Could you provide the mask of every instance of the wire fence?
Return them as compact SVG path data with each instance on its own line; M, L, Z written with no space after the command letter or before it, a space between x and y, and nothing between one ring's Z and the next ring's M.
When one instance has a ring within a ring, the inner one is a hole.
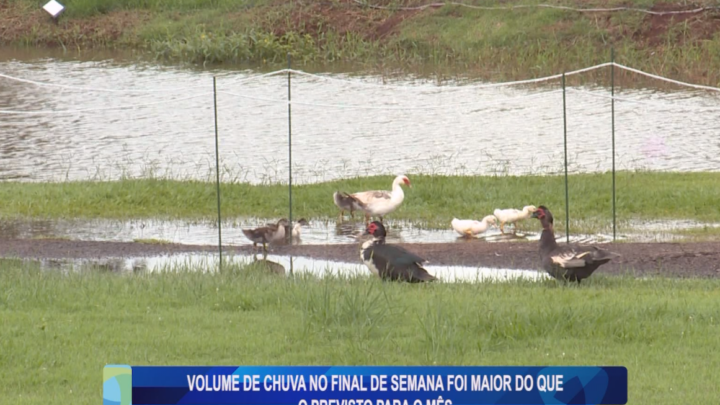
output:
M57 81L53 72L33 70L22 64L5 66L10 71L0 74L0 131L5 134L0 177L21 181L63 181L150 178L188 179L217 183L219 239L221 216L220 183L288 184L289 220L293 217L292 185L380 174L511 175L613 172L613 237L616 233L615 174L617 170L712 171L720 169L720 143L716 138L720 125L715 114L720 111L719 88L693 84L659 76L610 61L578 70L533 79L500 83L453 83L438 85L407 77L392 84L362 80L342 75L322 75L289 68L262 74L229 73L217 75L187 73L184 86L177 86L177 76L159 85L157 73L92 65ZM674 88L670 92L636 85L616 87L617 74L630 75L632 82L657 81ZM585 73L607 74L607 85L586 85L581 80ZM569 228L569 195L566 181L566 224Z

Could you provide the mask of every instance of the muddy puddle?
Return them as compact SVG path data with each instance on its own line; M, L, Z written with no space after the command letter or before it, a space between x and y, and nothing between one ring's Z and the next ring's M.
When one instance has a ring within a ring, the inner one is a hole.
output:
M0 221L0 238L17 239L65 239L72 240L187 244L194 245L217 245L218 229L215 222L147 219L138 220L76 219L43 220L35 219L21 219ZM690 235L679 233L708 228L720 228L720 223L709 223L687 220L665 220L661 221L637 221L619 224L618 241L639 242L669 242L689 239ZM293 244L315 245L356 243L364 229L364 223L360 221L310 220L309 225L302 227L300 239ZM388 231L388 243L469 243L474 241L462 238L448 225L448 229L427 229L407 221L396 221L388 220L386 224ZM235 218L222 224L222 240L224 246L242 246L252 244L242 233L242 229L249 229L267 224L269 220L253 218ZM475 238L488 242L539 241L540 228L526 221L514 235L510 226L503 235L496 226ZM570 241L577 243L607 243L612 241L612 230L590 234L574 234L571 229ZM556 239L566 241L562 229L556 229ZM627 233L621 229L633 229Z
M104 271L118 273L130 273L176 271L218 271L218 254L176 254L146 257L90 259L38 259L42 269L57 271ZM260 254L255 256L249 255L223 255L223 265L234 264L240 265L255 263L257 270L288 276L314 275L321 278L326 276L349 277L364 277L372 275L363 264L312 259L307 257L271 255L264 256ZM444 282L483 282L506 281L520 279L537 281L549 278L545 273L532 270L525 270L479 267L427 265L426 270Z
M135 242L156 243L172 243L198 245L216 245L218 241L218 229L214 221L146 220L118 220L96 219L89 220L75 219L42 220L30 219L21 220L5 220L0 223L0 238L19 239L61 239L91 241ZM344 244L357 242L365 227L364 222L360 221L310 220L309 225L302 227L300 239L293 244ZM423 228L410 222L389 220L385 222L388 232L387 240L391 243L467 243L474 241L462 238L448 226L446 230L432 230ZM239 246L251 244L241 230L266 225L268 220L253 218L238 218L222 224L222 241L224 246ZM516 233L509 232L513 227L506 228L506 234L502 234L497 228L491 228L486 233L478 235L476 239L494 242L535 241L539 239L539 230L525 222ZM583 235L571 235L571 241L582 243L603 243L612 241L612 234ZM564 239L564 235L558 232L556 237Z

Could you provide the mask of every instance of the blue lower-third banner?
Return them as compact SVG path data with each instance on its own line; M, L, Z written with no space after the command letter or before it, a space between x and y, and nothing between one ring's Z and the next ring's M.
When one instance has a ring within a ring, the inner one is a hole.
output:
M104 370L103 396L105 405L163 405L186 404L209 405L451 405L487 404L626 404L628 396L628 377L626 367L548 367L396 366L230 366L200 367L107 365Z

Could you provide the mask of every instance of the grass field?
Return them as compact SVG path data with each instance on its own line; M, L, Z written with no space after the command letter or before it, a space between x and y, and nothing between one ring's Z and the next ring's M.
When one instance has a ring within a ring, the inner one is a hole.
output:
M0 216L7 218L98 218L121 219L144 218L217 220L216 188L214 183L172 181L168 180L126 180L114 182L27 183L5 181L0 187ZM565 222L564 176L450 176L409 175L413 188L404 188L405 200L387 219L407 220L418 226L446 230L453 217L479 219L499 208L546 205L554 213L556 224ZM636 220L691 219L700 221L717 222L720 217L720 187L720 173L676 173L622 172L617 174L617 212L619 221ZM569 190L571 225L575 231L593 232L612 224L611 174L590 174L569 176ZM241 183L223 185L221 189L222 214L224 218L243 216L274 220L288 216L288 190L286 185L252 185ZM374 176L293 187L293 217L324 220L337 218L339 213L333 202L332 193L337 190L352 192L373 189L390 190L392 176ZM704 233L713 234L713 227Z
M496 81L552 74L610 61L610 48L615 48L618 62L666 76L682 75L683 79L713 85L719 83L720 49L719 26L714 23L713 12L696 14L652 15L628 11L609 13L584 13L544 8L505 10L478 10L450 5L417 12L397 10L396 6L426 4L424 0L378 0L367 3L390 6L383 10L363 6L352 0L334 0L329 2L198 0L68 0L58 26L54 25L35 0L20 0L0 9L0 21L6 21L0 43L40 46L51 45L74 51L96 48L118 48L141 49L149 55L165 60L199 63L234 63L247 62L285 66L288 52L296 65L339 62L396 68L430 64L438 68L454 66L463 72L474 71ZM687 2L654 0L604 1L559 0L548 3L581 8L626 6L662 10L688 8ZM508 3L501 1L482 1L483 6L507 7ZM692 7L718 5L712 0L694 1ZM540 0L524 0L513 4L533 5L548 2Z
M623 365L629 369L629 403L710 403L717 399L717 371L720 367L717 338L720 332L719 281L691 279L637 279L597 276L581 286L562 286L553 281L500 283L413 285L380 282L373 278L287 278L267 275L256 268L227 267L223 273L201 273L198 269L176 268L175 272L124 275L95 271L66 274L42 271L32 264L3 259L0 263L0 366L3 378L0 397L16 405L57 403L94 404L102 399L102 367L109 363L140 365L523 365Z

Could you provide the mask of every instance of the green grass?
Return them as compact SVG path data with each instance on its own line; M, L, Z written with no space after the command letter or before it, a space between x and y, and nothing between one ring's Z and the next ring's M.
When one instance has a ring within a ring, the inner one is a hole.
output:
M472 71L489 79L504 80L546 75L609 61L611 48L615 48L617 62L655 73L713 85L720 83L720 38L710 15L653 22L644 14L626 11L607 15L538 8L492 11L449 6L401 16L404 20L382 37L385 21L399 18L394 11L365 8L349 0L335 0L319 7L312 2L232 0L69 0L57 31L43 19L30 21L15 17L37 11L38 1L24 0L12 4L7 18L19 27L6 30L4 42L28 45L50 45L79 50L96 47L144 49L150 55L163 60L198 63L264 63L285 67L288 53L292 54L295 65L339 62L395 68L399 66L407 68L429 65L441 68L451 66L464 73ZM664 0L603 1L588 2L568 0L551 3L584 8L622 6L650 8ZM400 5L411 2L378 0L372 4ZM484 1L484 6L508 6L504 1ZM541 0L524 0L520 4L548 3ZM717 5L711 0L703 0L694 5ZM107 29L96 29L97 24Z
M414 285L379 282L371 277L317 279L309 277L283 278L240 267L227 268L223 273L200 273L198 269L176 268L175 272L121 275L87 270L68 274L39 270L34 264L5 260L0 263L0 367L3 377L0 394L4 401L18 405L55 403L94 404L102 399L102 366L111 363L145 365L622 365L629 370L629 403L710 403L717 398L717 371L720 367L717 337L720 333L719 280L690 279L641 279L596 276L581 286L564 286L551 281L498 283Z
M0 186L0 216L8 218L91 218L123 219L142 218L213 220L218 216L215 183L162 180L155 179L106 182L28 183L18 182L3 182ZM521 208L525 205L545 205L554 213L557 229L564 227L565 215L564 176L444 176L410 175L413 188L404 188L406 197L402 205L394 212L387 216L387 220L407 220L418 226L441 229L447 229L452 218L480 218L493 212L495 208ZM619 172L617 176L617 213L619 221L642 220L687 219L710 222L720 221L720 173L679 173ZM611 178L609 174L569 175L570 218L573 231L597 231L608 227L612 220ZM287 185L253 185L238 183L221 186L222 214L224 218L243 216L276 220L288 215ZM389 189L393 178L389 176L376 176L293 187L293 217L323 220L337 218L339 211L333 203L332 194L337 190L352 192L373 189Z

